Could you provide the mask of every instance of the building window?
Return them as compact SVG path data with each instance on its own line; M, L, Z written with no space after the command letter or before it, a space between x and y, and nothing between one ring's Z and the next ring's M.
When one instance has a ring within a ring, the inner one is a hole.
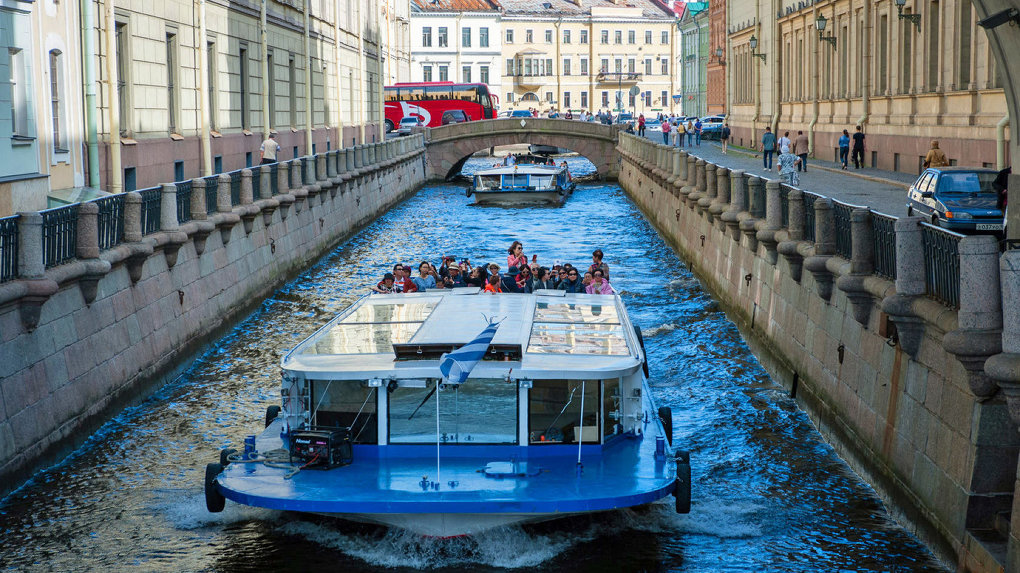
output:
M553 31L551 30L545 30L545 42L548 43L552 43L553 41Z
M511 29L507 29L506 32L506 43L510 44L514 43L514 31Z
M514 59L508 58L506 61L506 75L512 76L516 74L515 73Z
M636 96L634 95L629 95L628 106L628 107L633 108L636 106Z
M563 43L566 44L570 44L571 42L571 31L569 30L563 30Z
M579 42L582 44L587 44L588 42L588 31L586 30L581 30L579 34Z
M620 30L616 30L614 34L614 43L617 44L622 44L622 31Z
M644 103L645 107L651 107L652 103L652 92L649 90L644 93L645 98L645 102Z
M513 92L508 92L506 95L506 100L509 104L514 102L514 96Z
M483 48L489 47L489 31L488 27L481 27L479 31L479 46Z
M665 58L664 57L661 61L661 75L669 75L669 60Z
M622 58L616 58L614 61L614 71L618 74L623 72L623 62Z
M662 31L661 34L660 44L669 44L669 32L667 31Z
M587 91L583 91L581 92L580 101L580 105L582 109L587 109L588 105L588 93Z
M900 24L899 36L902 42L901 57L900 92L905 94L910 93L913 85L912 80L913 71L912 66L914 55L912 49L912 37L913 25L909 22L905 20ZM909 9L904 11L909 14Z
M462 82L467 83L471 82L471 65L466 65L462 67Z
M878 94L885 94L887 89L888 69L887 56L888 58L888 15L882 14L879 22L878 45L878 52L879 56L876 63L878 67ZM967 5L968 14L970 9Z
M553 103L554 101L553 96L553 92L547 90L546 95L546 102L549 103Z
M432 82L432 65L423 66L423 82Z
M10 70L9 79L12 100L11 108L12 135L29 137L28 125L27 100L25 92L25 78L24 52L19 48L8 48Z
M462 28L462 40L461 47L471 47L471 43L472 39L471 29L467 27Z
M571 104L571 101L570 92L564 92L563 97L563 107L567 109L569 109Z
M609 31L607 30L602 30L601 33L601 44L608 44L609 42Z
M644 72L647 76L652 74L652 62L651 58L646 58L644 62Z
M167 106L168 114L168 128L171 133L178 133L178 128L177 123L179 99L177 91L177 56L178 46L176 33L167 32L165 44L166 46L166 73L168 104Z
M250 127L249 120L249 103L248 99L249 81L249 68L248 51L247 46L241 46L239 50L239 64L240 80L239 91L240 99L241 127L246 130Z
M545 73L542 75L550 76L554 75L553 61L551 57L545 60Z
M297 86L296 77L296 64L294 55L290 53L288 60L288 82L289 114L290 124L293 129L297 127Z
M268 87L269 103L269 124L265 127L270 129L277 124L276 109L276 96L275 73L275 67L273 54L270 50L266 55L267 61L267 71L268 73L266 83Z
M117 70L117 80L119 111L120 130L122 135L129 134L130 100L130 93L128 72L130 65L129 41L127 24L122 22L116 22L115 27Z
M645 31L645 36L644 43L647 44L652 44L652 31L648 30Z
M438 31L437 36L438 47L448 47L448 27L438 27Z
M62 119L62 114L60 113L63 88L61 80L62 64L61 52L58 50L53 50L49 52L49 60L51 112L53 126L53 140L54 152L67 153L67 148L62 138L62 131L61 127Z
M207 63L208 85L209 115L210 131L217 131L218 99L218 94L216 81L217 77L216 68L216 44L213 42L207 42Z
M632 30L631 30L629 31L628 32L628 44L635 44L636 42L636 31Z
M423 27L422 32L422 43L423 47L432 47L432 31L431 27Z
M449 77L448 66L440 65L439 68L439 77L438 81L443 82L449 82Z
M662 90L660 94L660 99L661 103L663 106L667 106L669 104L669 100L668 95L666 90ZM649 96L651 92L649 90Z
M526 29L526 43L533 43L533 30L528 29L527 31Z
M480 82L485 84L489 84L489 66L482 65L480 68Z
M566 76L571 75L571 62L570 58L563 58L563 70L562 74Z
M925 89L930 92L935 91L939 88L939 72L940 40L943 31L940 28L940 5L938 1L932 1L929 6L928 13L928 23L925 29L928 36L927 57L927 73Z
M633 57L628 60L628 67L627 69L628 73L632 74L636 73L636 61Z
M608 58L602 58L601 61L600 73L608 73L609 71L609 62Z
M609 96L608 91L602 91L601 94L602 103L602 107L608 107L609 103Z
M580 75L584 76L588 76L588 58L580 58Z

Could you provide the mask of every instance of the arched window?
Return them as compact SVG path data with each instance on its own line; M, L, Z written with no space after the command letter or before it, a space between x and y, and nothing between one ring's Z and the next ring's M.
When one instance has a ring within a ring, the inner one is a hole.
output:
M520 101L525 102L538 102L539 100L538 96L532 92L528 92L522 96Z

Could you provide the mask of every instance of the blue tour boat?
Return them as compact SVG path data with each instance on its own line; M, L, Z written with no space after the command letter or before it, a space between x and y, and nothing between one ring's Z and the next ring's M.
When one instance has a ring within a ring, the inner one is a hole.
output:
M429 536L469 535L500 526L641 505L675 494L677 512L690 511L690 456L671 446L672 420L669 408L655 409L647 382L647 367L640 330L632 326L619 296L540 291L534 294L483 295L473 288L363 297L282 358L282 404L268 407L264 432L246 439L243 451L226 450L206 468L205 495L209 511L222 511L227 500L252 506L328 515L398 527ZM482 359L451 375L451 359L473 349Z
M468 196L474 195L476 204L499 204L542 203L556 205L561 205L574 190L575 184L572 180L566 165L522 164L495 167L478 171L474 174L472 186L467 192Z

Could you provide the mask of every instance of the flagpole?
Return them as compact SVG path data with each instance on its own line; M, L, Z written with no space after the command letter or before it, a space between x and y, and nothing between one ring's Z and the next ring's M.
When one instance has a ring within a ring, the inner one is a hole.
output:
M584 424L583 420L584 416L585 382L582 379L582 385L581 406L579 426L578 446L577 469L577 475L580 476L582 470L581 457L581 449L583 441L583 436Z
M438 378L436 384L437 385L436 396L436 419L437 455L437 469L436 476L437 478L436 483L441 485L440 466L440 420L439 422L440 412L439 397L440 393L439 388L440 381Z

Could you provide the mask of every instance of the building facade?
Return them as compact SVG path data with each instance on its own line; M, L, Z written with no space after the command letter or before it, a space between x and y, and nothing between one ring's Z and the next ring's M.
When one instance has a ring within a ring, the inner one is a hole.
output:
M678 55L678 64L681 70L680 87L681 102L677 111L680 115L701 117L707 115L707 106L708 84L707 67L710 56L710 36L709 15L706 2L697 3L691 2L680 18L678 25L681 49Z
M708 5L708 25L709 29L708 48L709 59L706 64L706 112L711 115L727 113L726 72L725 68L727 55L726 26L727 0L709 0Z
M411 39L413 47L411 62L411 81L420 82L446 81L487 84L491 95L500 96L502 85L502 40L499 5L492 0L411 0Z
M116 193L258 164L260 143L270 133L275 133L285 159L356 142L381 138L382 84L407 80L410 66L409 0L267 0L260 2L205 0L171 0L155 3L144 0L87 0L26 2L11 0L0 3L0 27L23 21L32 25L17 25L18 35L0 34L18 43L0 51L0 92L0 130L0 215L42 208L65 187L89 186ZM96 91L93 98L78 87L83 85Z
M0 216L20 210L39 210L47 207L47 196L51 189L66 190L65 196L85 184L84 152L80 136L83 126L82 75L78 4L74 2L8 0L0 3Z
M676 91L675 56L678 50L674 15L657 0L551 0L544 2L525 0L499 0L502 9L504 75L500 94L504 109L537 109L542 112L554 111L578 113L583 110L622 110L648 114L674 112L672 96Z
M866 135L866 164L881 169L917 173L931 140L937 138L953 165L1004 167L1007 162L1007 107L1000 77L985 32L977 26L972 2L964 0L923 1L908 0L900 13L893 0L824 0L810 4L784 0L777 11L774 3L761 0L732 0L728 20L728 78L735 143L749 145L757 142L766 124L782 130L804 130L811 138L814 157L833 159L838 155L837 140L842 131L861 125ZM823 16L826 29L819 34L817 23ZM752 35L757 42L757 50L750 49Z

